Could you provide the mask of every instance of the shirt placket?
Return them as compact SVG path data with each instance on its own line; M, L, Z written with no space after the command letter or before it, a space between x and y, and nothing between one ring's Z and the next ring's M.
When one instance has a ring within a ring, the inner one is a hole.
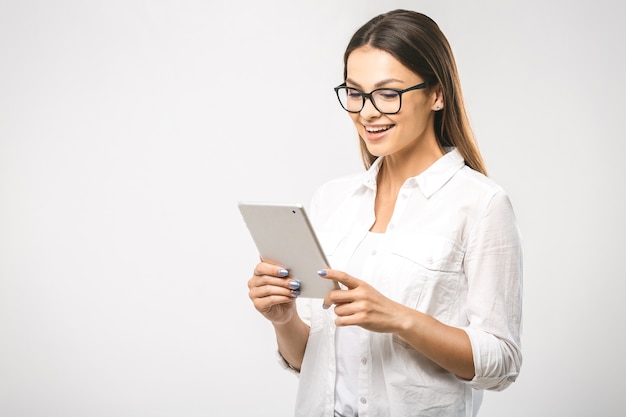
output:
M400 189L396 200L394 210L391 218L386 228L386 232L393 232L397 225L399 220L406 209L412 192L417 186L417 182L415 178L408 178L405 182Z
M370 416L370 410L372 410L371 397L370 392L371 388L369 383L371 378L373 378L371 367L371 352L369 348L370 344L368 332L363 332L360 339L360 359L359 382L358 415L362 417ZM402 215L406 211L411 194L417 186L417 181L413 178L409 178L403 185L399 191L392 216L386 230L386 234L392 233ZM370 258L378 255L378 247L370 253Z

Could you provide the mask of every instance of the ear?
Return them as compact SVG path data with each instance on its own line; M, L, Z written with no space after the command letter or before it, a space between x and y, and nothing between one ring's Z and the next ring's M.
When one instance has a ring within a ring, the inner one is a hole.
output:
M434 111L438 111L444 108L444 98L442 90L440 85L438 85L436 89L433 93L433 100L431 108Z

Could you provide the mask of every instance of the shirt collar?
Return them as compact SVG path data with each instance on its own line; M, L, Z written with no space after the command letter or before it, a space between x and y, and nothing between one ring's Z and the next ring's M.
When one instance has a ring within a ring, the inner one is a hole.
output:
M383 158L379 157L374 161L370 167L366 172L363 179L363 185L373 190L377 189L376 188L377 178L381 163Z
M420 174L407 180L419 186L426 198L429 198L451 179L457 171L465 165L464 159L456 148L448 148L446 153L423 172ZM376 189L376 185L377 175L383 158L377 158L366 172L363 181L363 185L374 190Z

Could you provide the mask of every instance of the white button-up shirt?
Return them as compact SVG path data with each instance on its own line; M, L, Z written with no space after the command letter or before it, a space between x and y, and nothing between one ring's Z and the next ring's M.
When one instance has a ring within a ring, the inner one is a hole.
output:
M522 253L520 237L513 209L505 192L491 180L466 166L459 152L452 149L420 175L406 180L399 193L393 214L375 256L370 256L363 267L363 276L356 277L369 283L388 298L434 317L445 324L461 328L468 334L473 352L476 376L470 381L464 381L432 362L395 334L362 331L359 340L358 417L457 416L470 417L476 412L484 389L502 390L517 378L522 360L520 342L522 294ZM375 221L374 205L379 158L368 171L328 182L317 191L310 209L312 221L333 269L343 270ZM320 299L302 299L297 301L299 314L310 326L310 333L301 369L295 416L310 417L333 415L337 355L342 355L335 348L335 316L332 309L324 310Z

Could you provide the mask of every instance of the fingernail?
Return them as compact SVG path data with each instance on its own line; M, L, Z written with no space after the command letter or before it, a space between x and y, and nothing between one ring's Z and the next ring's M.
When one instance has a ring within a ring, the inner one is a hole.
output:
M300 282L296 280L291 280L288 285L292 288L295 289L301 288L300 287Z
M288 276L289 273L288 270L284 269L280 269L278 270L278 274L280 277L284 277Z
M318 275L323 277L327 275L327 271L322 269L317 271Z
M323 299L322 307L324 310L328 309L328 306L326 306L324 301Z
M291 294L295 296L299 296L301 293L302 292L298 289L293 289L295 290L291 290Z

